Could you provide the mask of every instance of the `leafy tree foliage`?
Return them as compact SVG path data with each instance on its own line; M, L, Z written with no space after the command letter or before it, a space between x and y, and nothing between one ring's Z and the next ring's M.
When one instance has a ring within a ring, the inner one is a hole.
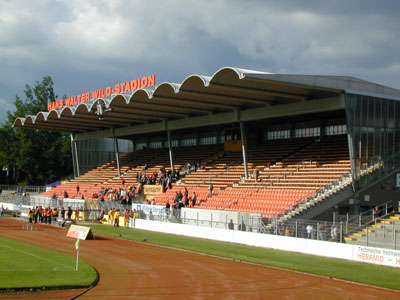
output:
M54 95L53 82L50 76L46 76L41 82L36 82L33 88L26 84L25 91L25 99L23 100L17 96L14 102L15 108L15 112L7 111L7 120L0 129L0 135L2 143L0 143L0 165L8 169L9 174L7 183L14 184L42 185L56 181L69 175L72 173L72 164L71 151L69 135L56 132L15 128L12 126L16 118L21 117L25 117L29 115L36 116L38 112L47 110L47 102L56 100L56 96Z

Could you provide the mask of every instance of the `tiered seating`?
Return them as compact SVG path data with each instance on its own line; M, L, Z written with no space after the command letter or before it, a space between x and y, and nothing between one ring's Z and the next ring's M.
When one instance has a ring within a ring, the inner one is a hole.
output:
M200 170L184 179L186 185L194 185L206 188L210 183L222 189L210 199L201 204L199 208L220 209L260 213L267 218L281 214L302 202L315 195L318 190L334 182L350 171L350 164L346 136L327 138L316 141L312 138L272 142L265 145L249 148L249 173L257 169L259 173L258 177L253 176L244 182L239 182L244 173L243 165L237 162L241 162L241 153L231 153L208 166L204 170ZM233 168L238 170L237 178L228 172Z
M232 210L260 213L267 218L281 214L302 202L315 195L317 191L338 180L350 171L350 164L346 136L317 139L313 138L272 141L262 145L248 145L248 170L251 177L243 182L244 166L241 152L234 152L224 153L222 144L205 146L174 148L174 166L176 170L184 169L188 162L193 163L201 160L204 164L203 168L183 177L181 181L170 190L154 198L156 204L164 205L167 201L172 205L175 198L175 192L180 190L184 192L185 186L189 191L189 198L195 190L197 197L197 208ZM118 176L116 162L112 161L44 194L50 196L56 192L61 198L65 189L70 197L85 198L90 198L93 193L99 193L102 187L120 189L121 180ZM136 177L138 173L145 172L148 176L162 167L169 169L169 154L167 148L142 150L130 153L120 159L121 173L124 177L126 185L136 185ZM212 197L208 198L208 188L211 182L214 187ZM76 185L80 185L80 194L76 192Z
M171 206L174 202L176 192L180 192L184 193L185 186L181 185L176 185L170 190L168 190L164 193L160 195L154 197L155 204L160 205L165 205L168 201ZM196 204L195 208L205 208L204 204L210 201L208 197L209 193L208 188L204 187L186 186L190 198L195 191L197 198ZM213 197L211 199L220 192L220 188L215 188L212 193Z
M317 189L330 184L339 179L350 171L350 163L346 138L340 138L328 138L320 140L283 160L273 165L268 169L260 171L258 178L249 179L245 184L246 186L265 187L272 188Z
M182 182L186 185L192 186L207 187L211 182L214 187L225 188L239 182L239 181L244 175L244 168L243 164L235 165L233 161L229 164L223 163L216 163L205 167L189 175L182 179ZM253 166L249 164L248 168L250 172L255 170Z
M118 170L116 161L111 161L74 179L69 182L55 188L48 192L43 193L42 196L46 196L50 197L54 194L63 199L64 191L67 191L69 198L83 198L87 199L91 198L93 193L99 194L103 187L118 189L121 187L121 178L118 177ZM125 181L126 185L133 185L137 187L136 177L138 173L144 173L148 176L159 171L161 167L165 167L168 171L170 168L168 149L149 149L132 152L120 158L120 172ZM174 157L174 168L179 171L189 162L193 164L199 160L202 161L219 153L223 150L223 145L207 145L199 147L185 147L173 149ZM80 190L78 195L76 188L79 184ZM145 170L146 163L148 168Z
M264 218L270 218L278 214L281 214L297 205L299 201L305 201L306 199L315 195L315 190L298 190L276 189L261 189L237 187L233 187L220 192L202 205L201 206L202 208L241 211L257 213L261 213Z

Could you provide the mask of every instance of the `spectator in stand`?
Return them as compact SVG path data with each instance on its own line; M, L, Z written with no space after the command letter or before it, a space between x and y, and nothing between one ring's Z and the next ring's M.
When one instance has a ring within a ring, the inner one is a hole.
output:
M69 205L67 213L67 217L70 221L72 217L72 212L73 214L72 209Z
M113 213L113 209L109 209L107 214L108 218L108 224L113 224L113 220L112 220L114 212Z
M377 206L375 206L374 211L374 219L375 219L379 217L379 207Z
M80 214L79 209L80 208L76 208L75 213L75 223L78 224Z
M29 223L32 223L33 215L33 210L30 208L29 208L27 216L28 216Z
M103 220L104 216L105 213L104 208L101 208L99 215L99 221L101 222Z
M307 236L308 239L311 239L312 235L313 227L311 224L308 224L306 228Z
M244 231L246 231L246 226L243 220L242 221L240 225L239 223L239 230Z
M179 201L179 194L177 190L175 194L174 203L180 202Z
M213 189L213 185L211 182L208 189L209 194L208 195L209 198L213 197L212 196Z
M187 175L190 175L191 173L191 164L188 162L186 166L187 170Z
M125 209L124 214L123 212L124 222L124 227L127 228L129 224L128 225L130 216L130 211L129 209Z
M180 189L178 194L179 196L179 201L180 203L183 199L183 195Z
M80 188L78 184L76 187L76 190L77 194L80 194Z
M323 241L324 240L326 240L326 234L327 226L327 222L323 223L321 223L323 222L319 223L318 231L319 237L319 239Z
M286 225L285 230L285 236L291 236L291 233L289 225Z
M69 198L69 196L66 190L64 190L63 197L64 199Z
M39 206L38 213L39 222L42 223L43 223L43 210L42 206Z
M234 228L234 224L232 219L230 219L230 222L228 224L228 229L233 230Z
M3 220L4 216L5 209L3 205L1 205L0 210L0 220Z
M142 184L143 183L139 182L138 187L138 195L141 195L143 191L142 188Z
M185 206L188 206L189 204L189 198L188 194L189 194L187 187L185 185L184 191L184 195L183 199L184 199Z
M61 210L60 216L64 221L65 219L65 214L66 212L63 206Z
M170 205L168 199L166 202L165 209L167 217L169 217L170 213Z
M169 175L167 179L167 185L169 190L173 189L172 188L172 179L170 175Z
M125 179L123 178L123 174L121 177L122 177L121 184L121 188L124 189L125 187Z
M58 208L55 208L53 211L53 219L56 220L57 220L57 219L59 216L59 212Z
M197 201L197 196L195 192L194 193L194 190L191 198L193 206L194 207L196 205Z
M125 199L126 197L126 190L125 189L121 189L120 192L120 198Z
M37 223L38 221L39 211L39 207L38 209L37 205L34 213L34 223Z
M49 225L51 225L52 215L53 217L53 212L50 206L49 206L47 210L47 221Z
M114 227L119 227L119 225L120 211L118 208L115 212L114 217Z
M42 223L43 223L47 224L48 214L48 208L46 207L43 212L43 216Z

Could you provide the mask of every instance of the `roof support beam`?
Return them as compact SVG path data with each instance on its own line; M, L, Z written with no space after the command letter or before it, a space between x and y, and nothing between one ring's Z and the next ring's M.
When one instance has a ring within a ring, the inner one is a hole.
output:
M202 101L197 99L177 98L170 97L164 96L155 96L153 101L157 101L162 100L165 104L182 105L183 104L189 106L187 107L192 107L196 108L200 107L205 108L210 108L210 107L226 109L234 109L238 106L208 101Z
M136 108L137 105L139 108L146 109L157 109L166 112L170 110L174 112L192 113L193 112L199 113L203 113L207 114L210 113L210 110L190 107L186 107L177 105L171 106L166 107L165 105L161 105L156 103L152 101L152 102L146 101L148 102L142 101L138 101L136 100L133 102Z
M198 98L200 99L205 98L218 101L219 100L225 100L230 102L241 103L243 102L248 103L262 105L273 102L272 100L262 99L258 99L244 98L235 96L231 96L223 95L212 93L207 93L197 92L186 90L181 90L180 93L184 94L188 94Z
M233 92L239 92L243 93L244 92L259 95L266 95L279 97L286 98L296 99L300 100L300 99L304 98L304 95L299 95L280 92L261 89L257 89L244 87L239 87L235 86L225 85L214 83L210 83L210 85L208 86L215 88L223 90L227 90Z
M303 102L298 102L289 104L235 111L210 115L206 116L193 117L185 119L169 120L143 125L115 128L115 136L120 136L151 133L160 132L164 132L168 130L174 130L192 128L203 126L210 126L233 123L244 121L250 121L297 115L339 110L344 109L345 107L344 97L338 96L337 97L327 98ZM75 134L76 140L81 140L105 137L111 137L111 132L108 130L94 132Z

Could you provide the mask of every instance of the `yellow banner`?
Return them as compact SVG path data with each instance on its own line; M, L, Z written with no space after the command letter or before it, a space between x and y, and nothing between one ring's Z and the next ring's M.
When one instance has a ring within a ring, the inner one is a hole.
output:
M230 141L225 141L224 144L224 150L227 152L240 152L241 150L242 144L241 140L232 140Z
M163 186L161 185L144 185L144 192L145 196L154 195L158 195L163 193Z

